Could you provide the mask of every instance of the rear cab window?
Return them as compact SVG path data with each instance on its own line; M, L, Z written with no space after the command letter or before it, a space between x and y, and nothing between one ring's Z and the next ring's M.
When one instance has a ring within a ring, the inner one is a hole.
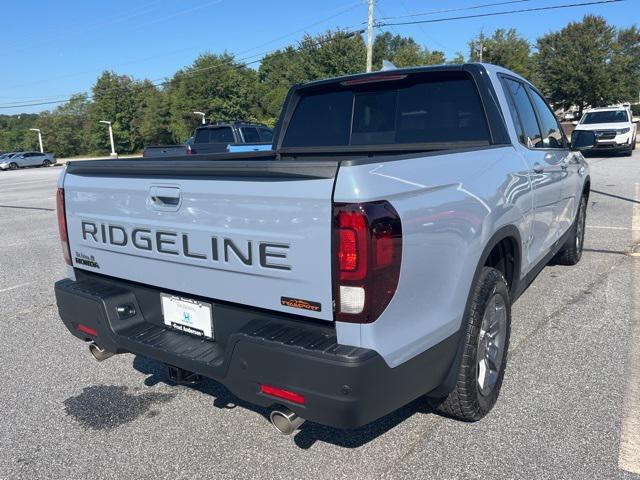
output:
M373 82L356 80L303 89L282 141L282 147L341 147L374 145L397 146L440 144L462 145L469 142L476 144L489 145L491 138L483 106L475 82L466 71L442 71L389 75L394 79Z
M196 131L193 143L197 144L206 143L234 143L234 138L233 133L230 127L220 127L216 128L201 128Z

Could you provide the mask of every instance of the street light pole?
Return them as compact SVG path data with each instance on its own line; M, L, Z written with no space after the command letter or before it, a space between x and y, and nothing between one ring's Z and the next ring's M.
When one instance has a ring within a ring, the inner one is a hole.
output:
M200 115L202 118L202 124L205 124L206 122L205 118L205 114L204 112L194 111L193 113L196 115Z
M41 130L36 128L30 128L30 131L34 131L38 133L39 144L41 153L44 153L43 147L43 143L42 139Z
M372 70L373 39L374 17L374 0L368 0L368 18L367 41L367 47L366 68L366 72L371 72Z
M111 154L109 154L113 157L117 157L117 153L115 151L114 140L113 136L112 125L110 121L104 121L102 120L98 122L101 123L106 124L108 125L110 141L111 145Z

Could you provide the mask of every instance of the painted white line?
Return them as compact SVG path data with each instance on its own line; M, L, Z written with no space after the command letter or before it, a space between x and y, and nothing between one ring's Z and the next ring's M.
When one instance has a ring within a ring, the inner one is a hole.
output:
M586 226L587 229L602 229L617 230L630 231L634 231L634 227L629 227L609 226L589 225Z
M622 419L619 458L618 465L620 469L640 475L640 260L633 258L632 273L632 297L630 343L628 360L626 368L626 385ZM640 242L640 204L635 203L633 207L632 226L633 233L632 237L634 245ZM635 199L640 201L640 184L636 184Z
M28 282L24 283L16 285L2 289L0 289L0 293L6 292L9 291L22 287L23 287L31 284L35 282Z

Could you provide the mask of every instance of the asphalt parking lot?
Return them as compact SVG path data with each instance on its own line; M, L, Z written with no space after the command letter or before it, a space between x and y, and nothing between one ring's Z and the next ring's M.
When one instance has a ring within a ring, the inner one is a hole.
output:
M590 158L592 182L584 257L577 267L548 266L514 307L510 359L500 400L490 415L476 424L459 423L431 413L421 399L359 431L339 431L306 422L294 437L280 436L265 419L267 412L240 403L216 382L206 382L196 388L170 386L162 366L139 356L121 355L101 363L95 362L83 344L69 334L58 318L52 284L65 274L55 215L55 189L59 168L0 171L0 479L69 478L344 478L492 478L607 478L640 479L640 256L633 256L633 245L640 243L640 152L631 157Z

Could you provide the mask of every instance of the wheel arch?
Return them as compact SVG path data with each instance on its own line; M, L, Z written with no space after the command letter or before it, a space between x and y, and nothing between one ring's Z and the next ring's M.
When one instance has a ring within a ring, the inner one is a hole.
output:
M437 397L443 397L449 394L455 387L458 371L459 370L465 343L466 333L466 327L464 323L464 319L468 317L471 304L473 289L478 279L483 268L487 266L487 262L494 250L507 242L513 244L514 264L514 269L512 273L512 283L508 284L510 297L515 295L519 292L522 251L522 242L520 232L515 225L509 224L498 229L490 238L485 245L476 266L470 289L468 293L463 315L463 321L458 332L458 342L457 351L452 364L444 380L440 386L427 395Z

